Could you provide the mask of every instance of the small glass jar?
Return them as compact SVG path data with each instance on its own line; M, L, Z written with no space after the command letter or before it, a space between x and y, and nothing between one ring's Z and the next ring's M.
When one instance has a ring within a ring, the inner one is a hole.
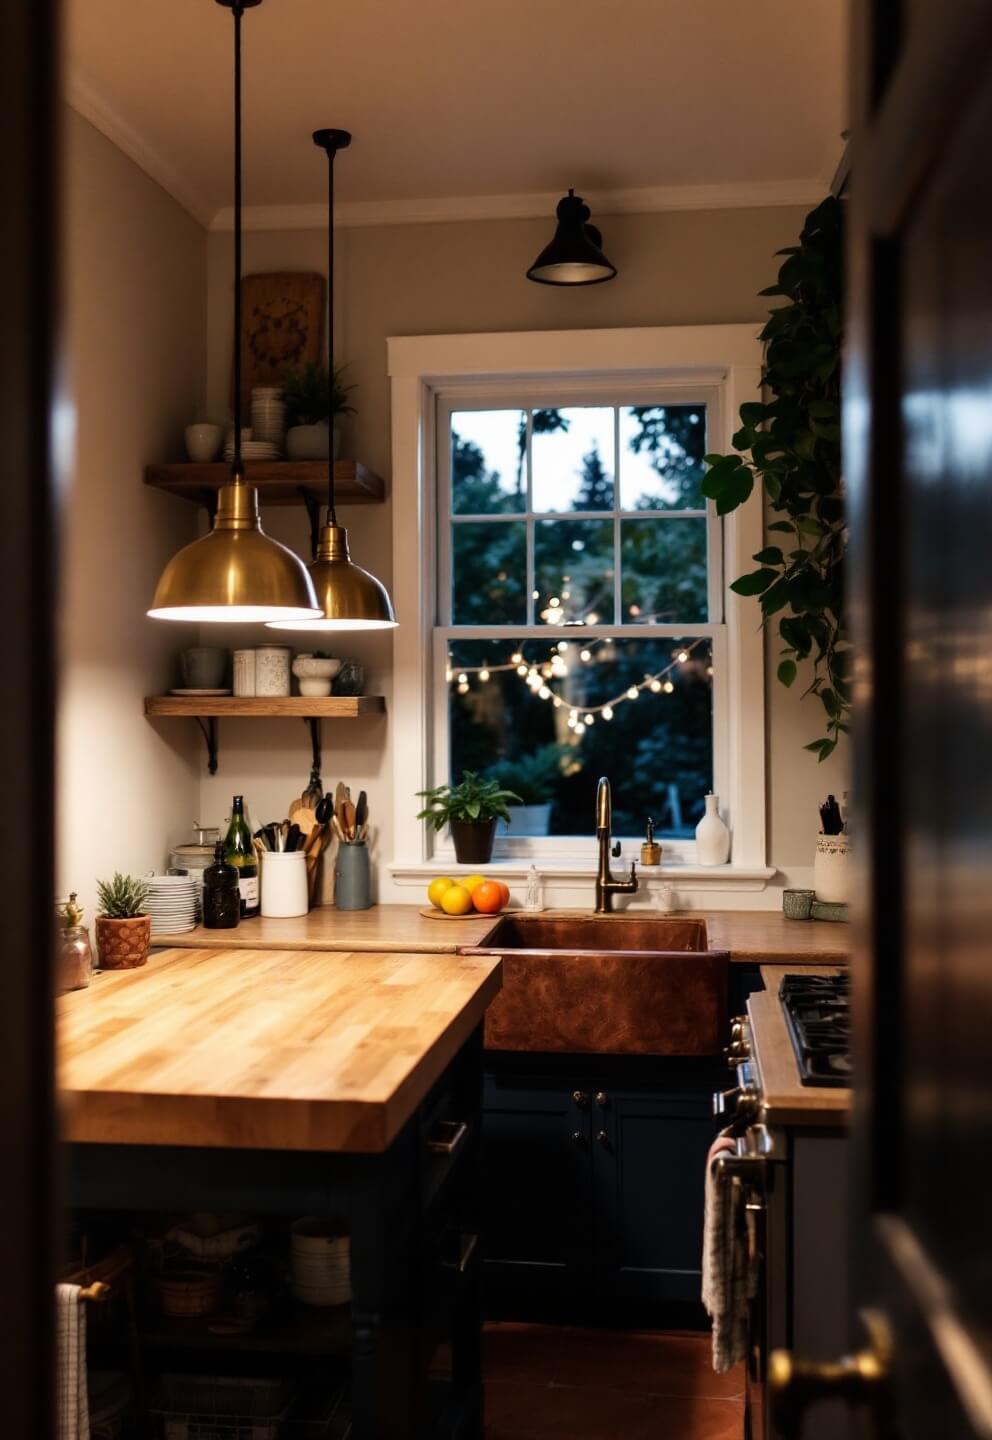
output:
M81 925L67 925L59 932L56 964L57 983L60 994L88 987L93 969L93 957L88 929Z

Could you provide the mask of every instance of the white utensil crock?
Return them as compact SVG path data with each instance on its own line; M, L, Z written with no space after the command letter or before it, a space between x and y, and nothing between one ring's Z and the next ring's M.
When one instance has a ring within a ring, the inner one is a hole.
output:
M261 914L266 917L283 918L305 915L308 911L308 888L305 856L302 850L290 852L266 852L261 861Z
M848 870L850 846L850 837L846 835L827 835L819 834L817 838L816 850L814 858L814 875L813 886L817 901L836 903L848 903Z

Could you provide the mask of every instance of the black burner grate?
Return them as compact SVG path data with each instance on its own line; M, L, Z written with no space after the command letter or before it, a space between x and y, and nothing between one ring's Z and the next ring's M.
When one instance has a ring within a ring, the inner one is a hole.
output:
M813 1086L849 1086L852 1079L850 1013L850 988L848 975L816 976L794 974L783 977L779 991L802 1083Z

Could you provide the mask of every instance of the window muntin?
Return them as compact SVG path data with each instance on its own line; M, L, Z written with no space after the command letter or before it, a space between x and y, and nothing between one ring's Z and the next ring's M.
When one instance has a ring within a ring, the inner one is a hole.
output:
M438 663L446 692L439 708L436 739L437 777L479 768L532 797L540 813L509 833L510 850L541 848L541 836L588 836L596 781L603 772L613 780L617 834L641 834L648 813L666 838L689 838L714 782L714 657L722 654L722 529L700 494L707 425L707 400L680 398L675 402L504 405L461 403L440 406L439 433L449 462L439 473Z

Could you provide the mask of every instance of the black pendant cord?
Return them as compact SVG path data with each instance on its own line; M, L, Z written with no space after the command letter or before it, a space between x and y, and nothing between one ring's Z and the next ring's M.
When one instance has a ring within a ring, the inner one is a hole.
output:
M334 369L334 174L335 149L329 145L327 153L328 157L328 359L330 412L329 416L328 503L327 524L336 527L335 465L333 437L335 380Z
M233 405L234 421L232 476L235 480L243 478L244 473L241 450L242 412L241 287L242 257L242 122L241 27L244 7L236 1L232 7L234 22L234 288L234 401Z

